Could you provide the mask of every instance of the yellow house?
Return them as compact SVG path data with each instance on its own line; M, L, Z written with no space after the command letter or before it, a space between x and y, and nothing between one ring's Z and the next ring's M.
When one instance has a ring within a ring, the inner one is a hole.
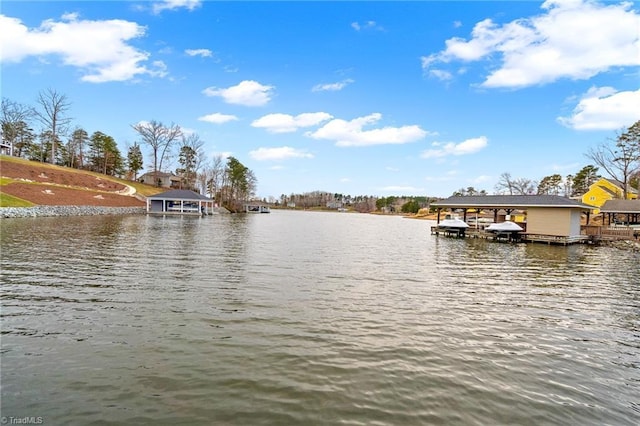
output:
M607 201L615 199L623 199L623 186L621 182L614 180L605 178L601 178L590 186L588 191L583 195L581 201L585 204L597 207L602 207ZM633 200L638 198L638 192L631 187L627 195L627 199ZM600 214L600 209L594 209L593 214Z

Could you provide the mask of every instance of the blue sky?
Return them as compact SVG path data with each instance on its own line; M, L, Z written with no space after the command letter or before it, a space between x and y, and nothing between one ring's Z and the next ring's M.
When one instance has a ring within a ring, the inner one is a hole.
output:
M36 2L4 0L0 14L1 91L4 98L34 106L39 91L52 88L68 97L74 124L92 133L98 130L115 138L122 152L138 138L130 125L154 119L199 134L208 157L231 154L256 174L260 198L319 190L354 195L409 195L448 196L457 189L470 186L492 192L501 173L538 180L547 175L575 173L590 161L584 155L590 147L607 141L640 118L640 14L637 3L570 0L539 2L498 1L328 2L229 2L186 0L158 1L62 1ZM148 150L143 147L146 165L152 162Z

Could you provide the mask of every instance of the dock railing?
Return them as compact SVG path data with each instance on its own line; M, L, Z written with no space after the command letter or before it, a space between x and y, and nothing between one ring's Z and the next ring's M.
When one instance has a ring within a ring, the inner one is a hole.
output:
M612 227L592 225L581 225L581 234L591 237L594 239L611 240L629 240L638 238L640 232L632 227L619 227L621 226Z

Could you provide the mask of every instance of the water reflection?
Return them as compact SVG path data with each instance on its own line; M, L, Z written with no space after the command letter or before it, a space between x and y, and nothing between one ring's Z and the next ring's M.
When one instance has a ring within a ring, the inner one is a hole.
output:
M480 240L431 237L428 223L394 217L273 211L270 215L224 215L200 218L128 216L2 220L2 416L44 415L51 424L284 424L630 424L638 424L637 388L640 383L640 299L638 254L603 247L502 244Z

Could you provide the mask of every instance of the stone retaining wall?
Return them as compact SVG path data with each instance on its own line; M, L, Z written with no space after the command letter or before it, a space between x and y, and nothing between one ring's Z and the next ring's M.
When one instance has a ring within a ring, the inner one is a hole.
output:
M33 207L4 207L0 208L0 217L5 218L32 217L71 216L113 215L134 214L146 214L146 207L112 207L90 206L35 206Z

